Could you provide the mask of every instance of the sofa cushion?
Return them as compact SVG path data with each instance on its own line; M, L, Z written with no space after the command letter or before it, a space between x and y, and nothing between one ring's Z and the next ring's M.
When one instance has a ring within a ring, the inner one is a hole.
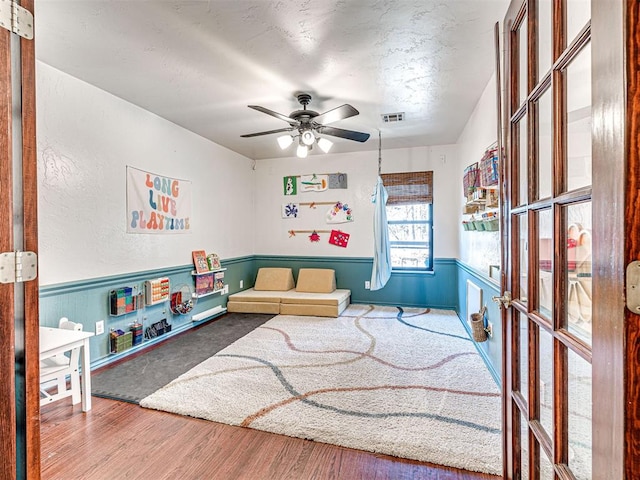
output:
M319 293L331 293L336 289L335 272L333 269L301 268L298 273L298 278L296 286L296 292Z
M280 303L280 314L287 315L313 316L332 317L338 317L348 306L350 302L350 297L348 294L340 303L332 305L320 304L306 304L284 303Z
M350 298L350 290L346 289L337 289L329 293L312 293L293 291L280 293L280 303L285 304L297 304L320 305L338 305L346 299Z
M258 291L253 288L249 288L249 289L233 294L228 297L228 301L254 302L259 303L280 303L280 295L285 292L279 291Z
M280 313L280 303L262 302L254 302L232 301L227 302L227 311L231 313L251 313L274 314L276 315Z
M259 291L285 291L293 289L295 285L291 268L285 268L265 267L259 269L254 287L254 290Z

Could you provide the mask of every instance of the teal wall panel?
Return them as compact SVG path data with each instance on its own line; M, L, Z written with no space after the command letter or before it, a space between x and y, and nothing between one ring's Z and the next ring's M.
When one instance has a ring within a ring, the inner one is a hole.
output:
M198 299L195 308L188 315L175 315L170 310L168 301L157 305L147 306L140 310L119 316L109 315L108 297L111 290L126 286L136 286L143 292L145 280L150 280L160 277L170 277L171 291L177 291L181 285L194 285L192 264L162 269L46 286L40 287L40 325L56 327L60 317L64 316L75 322L82 323L84 331L95 331L95 323L100 320L105 320L105 333L91 338L91 358L93 367L104 365L138 350L149 346L194 326L190 316L219 305L226 306L226 295L215 294ZM155 339L147 340L142 344L120 354L110 354L109 343L109 329L120 329L128 331L130 325L136 321L143 324L143 329L165 318L172 326L171 332ZM253 264L253 256L222 261L222 267L226 268L225 281L229 286L230 294L240 289L232 289L233 284L238 285L241 278L251 282L255 268Z
M475 342L479 352L483 357L496 382L501 386L502 362L502 327L501 312L497 304L491 298L500 294L500 287L490 279L474 269L459 261L458 263L457 285L457 296L459 300L458 315L471 337L471 328L468 320L471 314L477 312L467 312L466 299L467 279L482 289L483 304L488 308L485 317L487 323L491 321L493 328L493 336L484 342Z
M253 286L258 268L264 267L292 267L296 279L299 268L331 268L336 270L337 287L351 289L353 303L447 309L455 311L470 334L470 327L466 320L471 312L466 312L466 283L468 279L482 288L484 301L488 308L487 319L493 323L494 335L488 342L476 343L477 347L495 378L500 384L501 364L501 315L496 304L490 301L491 297L499 294L499 287L485 276L455 259L434 259L434 272L405 271L393 273L387 285L381 290L371 291L364 288L364 282L370 280L373 259L369 258L268 256L258 255L223 260L222 265L225 269L225 281L231 294ZM199 299L194 310L187 315L175 315L170 312L168 302L153 306L146 306L141 310L117 317L109 315L108 296L110 291L125 286L137 285L142 292L145 280L168 276L171 282L171 290L175 291L183 284L193 286L192 265L184 265L170 268L126 274L41 287L40 294L41 326L56 326L61 315L83 324L86 331L95 331L95 321L105 320L105 333L91 339L92 368L99 367L193 327L191 316L219 305L226 306L227 296L216 294ZM142 345L118 354L109 354L109 329L127 330L134 321L142 323L144 329L165 317L172 326L172 332L161 337L145 341Z
M335 270L337 287L351 290L351 303L368 303L382 305L398 305L410 307L425 307L457 310L456 278L457 268L455 259L434 259L434 272L406 271L392 273L390 280L384 288L377 291L371 291L364 288L365 282L370 280L373 263L372 258L316 257L261 256L256 256L256 270L261 267L292 267L296 279L299 268L331 268Z

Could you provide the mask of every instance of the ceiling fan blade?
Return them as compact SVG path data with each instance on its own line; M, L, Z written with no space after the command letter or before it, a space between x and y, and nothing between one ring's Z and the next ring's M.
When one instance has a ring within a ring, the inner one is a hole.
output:
M289 132L294 130L293 126L288 128L284 128L273 130L255 133L241 135L241 137L246 138L265 135L284 132Z
M347 104L343 105L328 111L321 114L313 118L313 121L321 125L328 124L344 119L354 116L359 114L359 111L352 106Z
M324 134L338 137L356 141L360 142L364 142L368 140L371 134L354 131L341 129L333 127L327 126L321 126L316 129L320 134Z
M261 106L249 105L248 107L266 114L273 116L286 122L294 126L300 125L298 121L294 119L279 113L266 108Z

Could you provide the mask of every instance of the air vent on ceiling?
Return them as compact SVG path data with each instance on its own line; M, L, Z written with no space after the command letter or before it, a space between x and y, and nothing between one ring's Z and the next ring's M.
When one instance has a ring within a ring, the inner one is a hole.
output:
M394 113L382 114L382 119L383 123L391 123L400 122L404 121L404 112L400 112L398 113Z

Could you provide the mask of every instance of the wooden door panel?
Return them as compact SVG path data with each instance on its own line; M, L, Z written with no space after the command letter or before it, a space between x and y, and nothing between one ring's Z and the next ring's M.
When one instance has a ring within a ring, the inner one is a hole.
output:
M35 50L34 41L21 38L5 29L0 27L0 252L38 251L37 220L37 154L36 149ZM0 399L0 453L3 460L0 464L0 478L7 479L25 478L40 479L39 358L39 292L37 279L28 282L0 284ZM20 0L20 7L33 12L33 0Z
M574 10L578 1L521 0L512 2L505 21L505 63L508 108L505 183L509 187L504 198L507 230L502 247L508 249L503 289L513 292L513 306L505 312L505 331L512 337L505 350L505 363L511 370L505 377L505 451L512 456L505 461L505 478L553 479L558 478L592 478L592 417L591 413L592 355L589 333L592 320L593 284L591 263L592 213L589 207L592 201L591 120L591 62L589 17L582 10L577 23L565 21L569 6ZM585 245L577 248L578 240L571 237L569 222L578 224Z

